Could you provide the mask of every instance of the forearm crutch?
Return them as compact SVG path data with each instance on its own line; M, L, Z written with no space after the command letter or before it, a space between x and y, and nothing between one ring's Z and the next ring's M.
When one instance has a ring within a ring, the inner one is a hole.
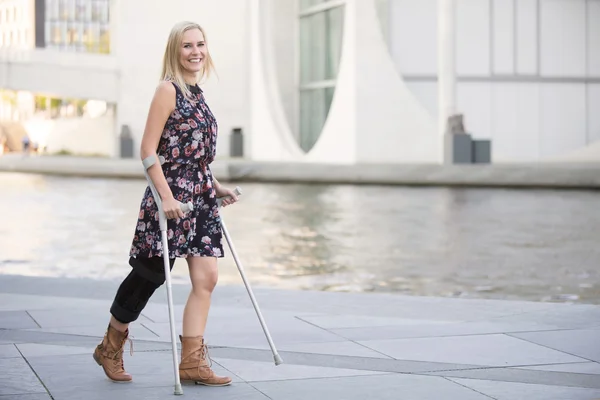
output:
M275 365L279 365L284 362L278 353L270 334L268 328L260 310L249 283L245 275L241 261L239 259L222 216L220 216L220 221L223 232L235 262L248 293L265 335L272 352L274 359ZM236 187L234 191L237 196L242 194L241 187ZM223 198L219 198L217 201L219 208L221 205Z
M177 346L175 324L172 295L171 276L167 232L167 219L162 206L161 198L156 189L148 173L148 169L156 163L156 157L150 156L142 161L144 168L144 173L158 209L159 217L159 225L161 233L161 239L163 250L164 271L166 280L167 297L169 314L170 329L172 348L173 364L175 381L174 390L174 395L184 395L180 381L177 350ZM182 212L186 213L193 210L193 205L191 201L187 203L180 203L180 207Z

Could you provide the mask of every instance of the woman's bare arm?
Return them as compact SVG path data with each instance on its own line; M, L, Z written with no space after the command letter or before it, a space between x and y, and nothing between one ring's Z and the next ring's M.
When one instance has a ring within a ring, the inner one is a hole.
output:
M176 91L172 83L168 82L161 82L158 86L156 90L150 106L145 128L140 147L140 155L142 160L150 156L154 156L158 162L157 151L158 144L166 122L176 106ZM161 198L163 204L163 208L168 218L183 217L183 214L175 201L171 190L162 171L160 164L157 162L148 169L148 173Z

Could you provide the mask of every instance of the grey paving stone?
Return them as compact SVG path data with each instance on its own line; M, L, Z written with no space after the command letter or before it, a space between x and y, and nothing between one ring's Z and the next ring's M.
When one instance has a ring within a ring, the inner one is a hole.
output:
M83 347L96 346L101 339L101 336L87 336L59 333L54 333L25 330L0 330L0 336L9 343L29 343L48 344L79 347ZM139 351L152 351L170 349L170 343L166 342L160 342L136 340L136 349Z
M0 358L19 358L22 356L21 355L17 349L14 344L2 344L4 345L0 345Z
M50 328L37 328L33 330L31 329L27 331L33 331L45 333L50 333L63 334L75 336L88 336L98 338L104 337L108 322L103 319L99 319L94 322L90 320L89 325L81 326L60 327ZM130 325L130 331L133 338L140 340L147 340L154 339L158 336L137 321Z
M600 389L600 380L597 375L590 374L554 372L546 371L539 371L511 368L482 368L478 369L471 369L448 371L428 372L422 373L425 375L434 375L448 377L465 378L486 380L535 384L555 386L566 386L596 389Z
M10 339L12 340L0 340L0 345L11 345L17 343L21 343L24 341L18 340L14 340ZM1 331L0 333L1 335Z
M496 318L495 321L503 321L511 323L520 322L536 321L541 324L545 324L555 326L562 329L585 329L598 327L600 319L600 308L596 305L578 305L564 304L559 307L553 307L543 310L515 314Z
M356 370L337 368L318 367L301 365L282 364L278 366L272 363L232 359L214 358L215 361L247 382L281 380L318 378L348 376L353 376L383 374L383 372L360 370Z
M172 387L174 378L173 371L172 357L170 352L138 352L131 356L127 350L124 357L124 364L127 371L133 375L134 382L119 384L107 379L101 367L96 364L91 354L79 355L44 357L34 357L28 360L55 399L68 396L75 396L81 392L107 392L106 397L112 396L113 392L121 390L127 385L138 388L151 387ZM217 374L229 374L235 382L241 382L240 378L232 374L217 363L213 363L213 368Z
M19 309L25 308L29 310L36 309L49 309L56 308L60 305L69 308L74 306L81 307L92 307L103 304L105 308L109 307L122 280L106 280L82 278L74 279L58 277L25 276L11 275L2 275L3 292L7 295L5 299L0 295L0 300L15 300L12 305L6 302L0 301L0 307L17 305ZM184 285L173 283L174 302L183 304L187 299L191 285ZM163 286L150 301L166 303L166 291ZM123 269L123 278L129 273L130 268L126 265ZM46 303L40 302L39 298L46 298ZM27 303L27 307L18 306ZM20 297L12 298L13 294ZM238 293L242 294L243 287Z
M471 335L517 332L523 332L553 330L559 329L555 326L541 324L535 321L511 322L482 321L480 322L448 323L442 324L431 324L400 326L369 327L359 328L331 329L332 332L351 340L379 340L413 338L438 337L448 336Z
M261 345L267 342L263 331L255 314L252 315L250 310L244 317L234 318L214 318L210 316L207 324L205 336L209 345L216 346L243 347ZM289 316L271 318L265 317L272 338L276 345L283 344L326 342L334 342L345 341L344 338L312 325ZM169 323L168 322L143 324L162 338L168 340L170 333ZM177 324L176 328L178 333L181 334L181 325Z
M25 360L21 358L2 358L0 361L0 396L8 396L31 393L46 393L46 391Z
M286 290L263 288L253 288L262 308L330 314L346 315L350 309L353 315L359 315L383 317L400 317L410 319L457 321L474 320L499 317L544 310L551 308L560 308L563 304L554 304L518 301L507 301L406 296L394 294L356 293L344 293ZM246 293L223 287L226 296L240 296L236 299L230 298L229 302L238 301L245 302L248 297Z
M61 328L85 326L101 324L106 328L110 317L109 308L102 306L96 306L87 308L64 308L49 310L33 310L29 312L31 316L42 329L55 328ZM141 316L134 324L138 324L151 321Z
M10 395L4 396L0 395L0 400L53 400L48 393L37 393L35 394Z
M333 368L373 371L396 373L415 373L437 371L462 370L480 367L473 365L455 364L414 361L396 360L388 358L377 358L355 357L336 355L330 355L309 353L287 352L279 352L286 365L298 365ZM221 348L211 348L211 355L216 358L221 358L252 361L261 361L269 364L273 364L273 356L270 350L266 350L231 348L223 347Z
M593 361L600 362L600 333L596 330L571 330L548 332L536 332L515 334L511 334L511 336L523 339L528 341L572 354Z
M431 377L395 374L390 375L368 376L303 380L295 380L268 382L256 382L252 385L274 400L331 400L335 399L354 400L374 399L381 400L437 400L441 399L450 400L491 400L488 396L483 395L442 378L430 379Z
M455 321L431 320L394 318L386 317L375 317L356 315L320 315L310 316L302 316L301 319L323 328L328 329L357 328L364 327L375 328L373 327L404 326L424 325L429 327L429 329L436 329L429 325L437 325L442 324L455 323Z
M156 304L158 303L149 303L143 310L141 315L145 317L149 322L161 323L165 323L169 322L168 305L165 303ZM174 313L175 321L180 323L182 320L184 305L180 304L176 304L174 307ZM211 305L211 311L215 308Z
M208 387L197 385L183 385L184 396L174 396L173 391L173 385L148 388L140 387L134 384L111 384L115 388L109 392L102 392L82 390L81 392L69 393L62 392L56 393L52 393L54 400L104 400L108 399L115 400L159 400L185 398L208 400L269 400L268 398L250 385L245 383L237 382L229 386L223 387Z
M592 389L571 387L542 385L521 383L503 382L482 380L449 378L449 379L467 387L472 388L497 400L513 400L517 399L538 400L591 400L600 398L600 389Z
M16 345L25 358L51 356L63 356L79 354L92 354L95 346L80 347L76 346L55 345L34 343L22 343Z
M398 359L492 366L518 366L538 364L581 362L586 360L527 342L502 334L481 335L429 338L405 339L382 341L362 341L358 343Z
M209 319L212 323L224 323L233 321L237 324L242 323L249 323L258 324L257 317L253 308L247 306L243 307L222 306L214 303L211 304ZM307 317L317 316L322 314L305 313L300 310L294 311L284 311L274 310L267 308L263 310L261 305L261 312L268 324L270 320L280 321L281 320L296 319L298 316ZM142 314L153 322L160 323L169 322L168 309L167 304L159 304L153 303L146 306ZM174 312L176 321L181 322L185 304L174 305Z
M600 363L594 362L585 362L583 363L578 363L558 364L539 366L517 367L520 369L543 371L566 372L571 373L596 374L600 375Z
M34 320L30 317L26 311L0 311L0 329L17 329L38 328L38 326Z
M68 308L76 307L81 308L95 307L108 304L107 307L110 307L110 301L104 300L92 300L84 298L79 298L75 301L71 298L63 297L35 295L29 294L7 293L7 289L18 290L22 290L25 288L15 288L3 287L4 293L0 293L0 311L21 310L42 310Z
M284 343L276 346L278 351L318 354L337 355L356 357L383 358L390 358L390 357L365 347L357 343L349 341L345 341L343 342L307 343L291 344ZM247 346L244 348L249 348L270 350L268 343L258 346Z

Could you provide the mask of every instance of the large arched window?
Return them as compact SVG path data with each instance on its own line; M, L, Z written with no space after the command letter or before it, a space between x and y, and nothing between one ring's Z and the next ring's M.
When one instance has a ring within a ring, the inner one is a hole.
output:
M299 0L300 20L300 94L299 145L305 151L309 151L317 141L327 117L334 93L341 53L343 31L344 9L344 2L339 0Z

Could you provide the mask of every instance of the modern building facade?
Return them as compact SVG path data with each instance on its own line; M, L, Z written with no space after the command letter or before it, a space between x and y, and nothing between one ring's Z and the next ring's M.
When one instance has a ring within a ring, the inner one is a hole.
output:
M163 50L172 24L187 18L204 25L218 75L204 84L206 96L220 123L219 155L228 156L230 130L241 127L245 142L245 155L249 159L341 163L382 162L403 163L442 162L443 139L439 126L439 10L439 0L235 0L225 2L172 0L169 4L155 0L0 0L0 90L21 95L25 99L9 106L20 110L40 96L60 100L61 105L90 100L75 119L30 122L38 107L15 115L55 147L119 156L122 126L130 127L137 150L159 74ZM600 0L454 0L455 44L452 51L456 73L455 111L464 114L467 131L475 138L492 140L493 162L533 162L568 154L600 141L600 105ZM1 98L0 118L15 118Z

